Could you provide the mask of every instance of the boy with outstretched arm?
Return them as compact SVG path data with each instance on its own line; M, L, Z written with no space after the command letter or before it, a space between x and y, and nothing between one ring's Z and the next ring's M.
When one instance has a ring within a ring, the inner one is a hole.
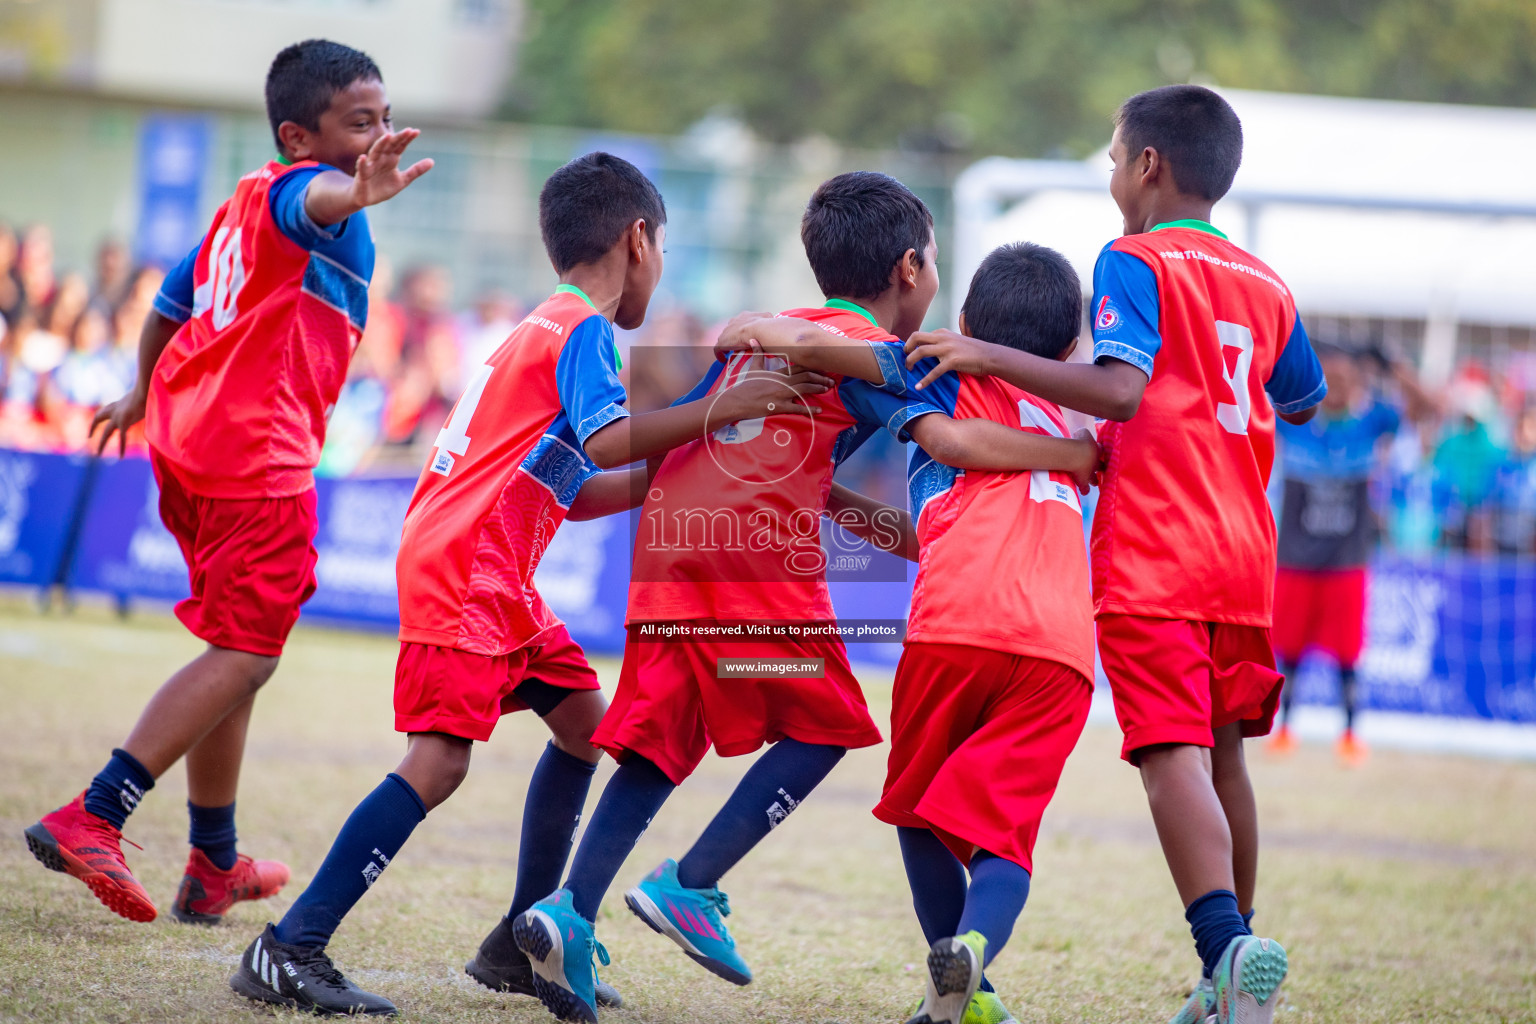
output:
M918 327L938 287L931 216L917 196L888 176L861 172L833 178L816 190L802 222L802 239L827 302L790 314L814 322L824 346L802 354L836 383L810 400L814 414L745 421L669 452L654 476L640 517L627 620L630 631L615 700L592 739L620 762L587 826L564 887L538 902L514 922L514 937L533 962L541 1000L562 1019L595 1021L593 954L607 961L593 928L601 900L652 817L713 746L721 756L745 755L771 743L681 862L669 859L625 895L628 908L708 970L738 985L753 977L722 920L730 908L719 879L809 795L850 747L870 746L881 739L836 633L751 639L708 633L776 622L821 628L833 622L819 528L835 466L881 425L900 433L905 418L872 405L877 385L908 392L916 376L903 368L899 338ZM911 426L959 465L1049 465L1091 474L1098 451L1092 443L1033 437L997 424L931 415ZM745 351L750 337L737 330L722 340L722 356L688 398L728 397L746 367L764 356ZM721 662L730 659L820 659L822 677L718 678ZM685 636L655 643L647 632L656 623L684 627Z
M1093 528L1091 557L1099 649L1124 735L1123 758L1140 769L1158 834L1202 961L1203 978L1173 1022L1198 1024L1214 1013L1218 1024L1270 1022L1288 962L1280 943L1250 933L1258 853L1257 811L1243 758L1243 738L1269 732L1281 690L1269 635L1276 566L1276 531L1265 493L1274 453L1275 416L1305 423L1327 388L1289 291L1273 271L1229 241L1208 222L1213 204L1229 189L1241 159L1242 127L1226 100L1202 86L1170 86L1131 97L1117 114L1110 190L1125 219L1125 235L1104 247L1095 270L1093 306L1094 364L1060 363L941 331L909 338L908 362L937 359L932 379L944 370L994 375L1050 400L1113 421L1099 435L1109 454Z
M398 560L402 643L395 678L396 729L408 735L406 757L349 817L312 882L282 919L249 944L230 985L251 999L333 1013L394 1014L390 1001L357 988L335 969L324 949L341 920L396 856L416 826L455 791L467 774L473 741L487 741L501 715L529 707L543 719L554 735L533 773L524 810L513 918L559 882L599 753L589 740L608 705L581 649L539 596L532 579L548 542L566 518L588 518L632 508L644 488L645 469L604 475L601 470L656 456L703 433L774 409L785 417L806 414L799 395L819 392L823 378L810 374L753 379L716 402L690 401L659 412L632 416L626 408L612 326L639 327L662 272L665 208L657 188L632 164L605 153L591 153L555 171L540 193L540 231L560 282L554 294L534 309L476 373L439 433L408 510ZM528 961L513 948L505 917L465 970L488 988L532 994Z
M899 513L905 530L863 535L918 562L906 638L892 693L892 740L888 773L875 816L896 826L917 916L930 947L926 996L909 1024L965 1024L1012 1019L982 974L1006 942L1029 894L1034 843L1043 813L1086 720L1092 693L1093 647L1092 606L1079 500L1070 475L1043 471L999 473L953 470L919 449L909 470L910 514ZM1083 304L1077 275L1059 253L1027 242L995 249L982 263L971 281L959 322L962 332L1047 359L1066 360L1076 345ZM932 411L986 419L1030 432L1061 438L1067 432L1058 407L994 378L948 373L906 404L910 416ZM833 494L833 509L860 511L854 521L874 521L879 503L839 488ZM886 399L892 413L901 398Z
M284 48L273 61L266 80L266 105L278 156L239 182L234 195L219 208L204 240L168 275L142 330L137 385L129 395L100 409L92 425L106 424L99 448L144 419L163 517L188 563L192 595L176 607L177 617L209 647L167 681L149 702L129 736L83 793L26 830L27 843L39 862L82 880L107 907L132 921L152 921L158 910L125 863L120 844L124 821L164 772L186 756L192 851L172 911L179 921L215 924L236 901L269 897L287 883L287 866L237 854L234 810L245 739L255 694L274 672L288 634L314 587L316 512L313 472L323 445L327 413L336 401L365 320L375 253L364 209L393 197L433 166L430 159L402 169L403 150L420 134L411 128L395 133L380 71L367 54L318 38Z

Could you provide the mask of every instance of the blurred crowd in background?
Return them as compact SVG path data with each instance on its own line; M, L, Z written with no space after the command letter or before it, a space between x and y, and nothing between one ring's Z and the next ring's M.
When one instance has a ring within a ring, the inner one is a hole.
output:
M135 266L126 244L111 238L100 243L90 272L56 267L51 233L45 224L15 229L0 222L0 448L69 453L85 450L95 409L128 393L136 381L139 332L164 275L159 267ZM1536 375L1464 360L1451 379L1383 445L1372 480L1383 545L1409 554L1448 548L1476 553L1536 555ZM502 342L527 312L510 295L492 290L474 296L466 307L454 304L455 285L446 268L426 264L395 271L381 253L370 291L369 318L346 385L331 419L320 473L329 476L417 472L467 378ZM654 311L642 329L620 337L624 380L635 409L661 408L693 386L712 358L710 348L720 326L677 309ZM851 485L896 505L905 502L899 447L882 435L871 440L844 472ZM1367 389L1405 406L1378 357L1365 350L1359 360ZM129 440L142 446L142 427Z

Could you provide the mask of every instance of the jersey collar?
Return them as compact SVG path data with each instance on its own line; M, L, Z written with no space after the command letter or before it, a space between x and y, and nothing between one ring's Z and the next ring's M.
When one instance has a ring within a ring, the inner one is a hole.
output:
M277 162L285 166L294 166L294 161L288 158L286 154L280 152L276 158Z
M595 305L587 294L577 286L567 283L563 283L558 285L554 292L558 294L564 293L576 295L590 306L595 309Z
M833 308L855 313L867 320L873 326L880 327L873 314L863 307L848 301L834 298L825 300L823 308Z
M1149 229L1153 232L1168 228L1186 228L1200 231L1214 235L1228 241L1228 236L1209 223L1198 219L1188 218L1158 224Z
M565 283L560 283L555 290L555 294L574 294L583 300L587 305L595 310L595 305L587 294L576 285ZM615 369L623 369L622 357L615 338L614 347Z

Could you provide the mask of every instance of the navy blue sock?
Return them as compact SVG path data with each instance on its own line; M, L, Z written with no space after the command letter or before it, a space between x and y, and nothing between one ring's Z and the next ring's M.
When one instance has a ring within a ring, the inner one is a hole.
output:
M985 851L977 850L971 858L970 869L971 878L963 912L955 934L964 934L975 929L987 938L986 960L989 964L1005 945L1028 898L1031 876L1021 865Z
M968 883L964 866L932 831L925 828L898 826L897 832L915 911L926 942L930 945L938 939L957 935L965 905ZM993 986L984 974L980 984L980 991L994 992Z
M140 800L155 784L154 776L134 757L123 749L113 749L111 758L93 780L85 795L84 808L121 829L127 818L136 808Z
M550 741L532 774L524 807L517 870L517 881L508 916L515 918L534 903L557 889L569 855L596 765L563 751Z
M678 882L688 888L709 889L806 798L847 752L845 747L806 743L786 737L775 744L748 769L728 800L679 863Z
M325 946L340 922L399 851L426 813L425 805L410 784L399 775L391 772L354 810L342 828L316 875L275 928L276 939L286 944L302 946Z
M594 921L604 896L637 841L676 786L658 766L642 756L632 753L623 761L606 786L576 852L565 886L572 894L574 909L589 921Z
M1213 890L1199 897L1188 906L1185 916L1190 925L1205 977L1211 977L1215 966L1232 939L1249 933L1238 907L1236 895L1228 890Z
M1241 915L1245 926L1248 930L1249 934L1252 934L1251 924L1256 910L1251 907L1249 911Z
M912 895L915 912L927 943L955 935L964 910L968 882L964 866L931 830L924 828L899 826L897 830L904 866Z
M190 820L189 842L192 846L201 850L220 871L227 871L234 867L237 861L237 838L235 822L235 803L220 807L202 807L187 801Z

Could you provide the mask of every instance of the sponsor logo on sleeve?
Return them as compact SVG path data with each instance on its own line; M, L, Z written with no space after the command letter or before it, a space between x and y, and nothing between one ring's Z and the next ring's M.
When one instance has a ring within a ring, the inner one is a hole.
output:
M1104 295L1101 300L1094 321L1095 330L1101 332L1112 332L1118 328L1123 321L1122 316L1112 303L1109 295Z

